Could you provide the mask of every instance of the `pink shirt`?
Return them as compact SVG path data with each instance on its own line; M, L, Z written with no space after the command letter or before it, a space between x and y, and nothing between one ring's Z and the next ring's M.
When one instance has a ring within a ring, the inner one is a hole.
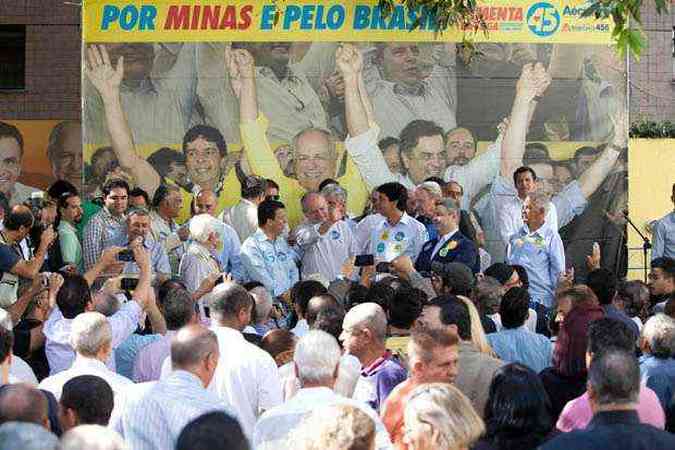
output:
M593 415L590 405L587 391L581 396L568 402L564 408L556 424L556 428L562 432L569 432L578 429L585 429L590 422ZM641 385L639 395L637 410L639 418L641 423L648 424L663 430L665 426L665 417L664 412L656 394L648 387Z
M148 345L141 350L136 357L133 370L133 381L137 383L159 380L161 372L162 365L164 361L170 354L171 339L178 332L175 330L168 330L165 335L158 340Z

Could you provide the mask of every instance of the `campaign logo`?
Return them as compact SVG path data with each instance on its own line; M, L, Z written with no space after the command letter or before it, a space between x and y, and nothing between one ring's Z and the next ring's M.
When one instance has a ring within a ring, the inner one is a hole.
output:
M377 245L376 249L378 253L383 253L385 250L385 244L381 242Z
M340 238L340 234L339 231L335 230L332 230L330 235L333 240L338 240Z
M553 35L559 28L561 21L561 17L559 11L551 4L547 2L539 2L534 4L528 9L527 16L527 26L534 34L540 37L547 37Z
M402 232L397 232L395 235L395 240L400 242L401 241L405 238L405 234Z

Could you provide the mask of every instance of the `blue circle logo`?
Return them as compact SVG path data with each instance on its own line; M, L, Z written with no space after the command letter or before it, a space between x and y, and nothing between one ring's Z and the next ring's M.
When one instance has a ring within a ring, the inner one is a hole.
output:
M287 258L285 253L281 252L279 252L277 257L280 262L282 262L286 261Z
M540 37L547 37L552 35L559 29L561 18L559 11L551 4L547 2L534 3L528 10L527 15L527 26L534 34Z
M376 249L378 253L383 253L385 250L385 244L381 242L377 245Z
M405 234L402 232L397 232L395 235L395 240L399 242L403 240L405 238Z
M331 238L334 240L338 240L340 238L340 234L339 231L335 230L332 230L331 233Z

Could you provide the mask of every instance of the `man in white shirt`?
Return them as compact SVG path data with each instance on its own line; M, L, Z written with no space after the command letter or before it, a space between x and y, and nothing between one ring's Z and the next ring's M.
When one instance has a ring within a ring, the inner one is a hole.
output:
M256 176L248 176L241 182L241 199L239 203L224 211L218 218L233 227L236 232L241 244L258 229L258 224L257 207L265 198L266 184L264 179Z
M260 418L256 424L252 444L257 450L290 449L286 441L289 433L300 424L307 415L317 406L340 405L349 405L360 409L372 419L376 426L376 449L382 449L391 447L389 436L377 414L364 403L340 396L333 391L338 375L341 351L335 338L320 330L312 330L301 339L296 346L294 354L294 370L302 388L288 401L266 412Z
M343 220L344 214L344 203L329 206L324 196L319 193L311 192L304 195L301 201L306 221L295 230L296 245L301 249L301 278L305 279L314 274L320 274L330 282L336 279L341 273L342 266L350 256L353 256L353 237L349 225Z
M428 234L425 226L415 219L409 216L405 211L407 199L407 189L399 183L393 182L383 184L376 189L379 194L378 211L385 219L372 229L370 243L370 254L374 255L377 262L389 262L401 255L409 256L414 261L419 254L424 244L428 239Z
M251 438L256 420L265 411L282 403L283 399L282 388L276 363L269 354L245 340L241 331L250 323L253 304L253 300L248 292L241 286L226 282L215 287L209 296L212 325L211 330L217 335L220 354L218 366L208 389L232 406L247 437Z
M71 379L80 375L95 375L104 379L111 387L114 393L118 393L126 386L132 384L130 380L109 370L105 364L113 350L112 343L112 328L105 316L96 312L86 312L78 315L72 322L70 342L76 353L75 361L69 369L47 378L40 383L39 387L54 394L57 400L60 399L64 384Z

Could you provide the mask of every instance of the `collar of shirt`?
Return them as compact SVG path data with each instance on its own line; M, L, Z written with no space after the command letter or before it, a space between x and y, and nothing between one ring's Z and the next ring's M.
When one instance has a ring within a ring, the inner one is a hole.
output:
M68 231L73 233L77 233L77 230L75 226L66 220L61 220L60 225L61 226L62 225Z
M391 357L391 353L387 349L384 354L373 361L369 366L363 367L361 371L361 375L365 377L369 377L378 371L383 364Z
M414 85L406 85L402 83L394 83L392 88L394 93L398 95L405 96L411 96L420 97L424 96L427 91L427 87L424 80Z
M251 206L256 208L258 208L257 207L253 201L243 198L242 197L240 201L244 206L251 207Z
M70 369L88 368L92 368L101 371L107 371L109 370L103 362L95 358L86 357L78 353L76 353L75 359Z
M266 78L271 78L280 83L286 81L295 83L299 82L299 78L294 74L292 68L289 66L287 66L286 76L282 79L279 79L276 74L270 67L263 66L256 67L258 74Z
M166 226L173 232L177 227L177 226L176 222L172 219L168 219L168 220L161 216L158 212L154 210L150 212L150 216L151 220L154 220Z
M201 380L197 376L190 372L180 369L174 369L171 373L166 379L177 380L182 383L188 385L193 385L193 386L201 389L205 389L203 384Z
M210 328L213 332L217 334L221 334L229 338L243 340L245 339L243 335L240 331L233 328L212 324Z
M401 224L406 225L407 225L413 220L415 220L405 212L403 212L403 213L399 220L396 224L393 225L389 223L389 221L385 216L384 221L384 226L390 228L394 228Z
M117 216L113 215L108 209L108 208L104 206L101 210L101 213L104 218L111 221L115 222L119 224L123 223L126 219L124 214Z
M189 250L193 252L206 259L210 258L214 260L218 263L218 255L213 252L212 250L208 249L203 245L198 242L194 241L191 242Z
M592 430L599 426L619 424L636 424L641 423L637 412L634 408L629 410L609 411L598 411L593 417L586 430Z
M279 235L275 240L271 240L264 232L261 228L258 228L252 237L259 242L268 242L272 244L277 244L280 240L283 241L283 236Z
M293 396L293 401L308 402L315 402L318 404L320 400L321 400L336 396L335 395L334 391L327 387L321 386L322 387L302 388Z

